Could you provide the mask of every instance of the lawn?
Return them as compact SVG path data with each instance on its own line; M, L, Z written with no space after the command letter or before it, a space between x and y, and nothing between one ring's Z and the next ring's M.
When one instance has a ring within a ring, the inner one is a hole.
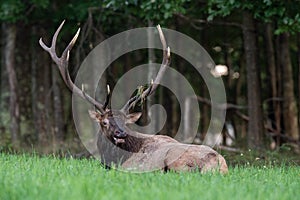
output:
M86 160L64 159L52 157L43 157L24 155L11 155L2 153L0 156L0 200L14 199L112 199L180 199L281 199L298 199L300 195L300 167L294 166L286 166L238 167L230 168L230 173L226 175L214 174L184 173L165 173L157 172L137 174L104 169L97 160Z

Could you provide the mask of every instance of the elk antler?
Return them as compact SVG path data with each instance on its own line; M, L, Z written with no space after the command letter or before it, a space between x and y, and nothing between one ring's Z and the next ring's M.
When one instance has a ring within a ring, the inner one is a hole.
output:
M104 110L106 110L106 108L111 109L111 103L110 98L111 100L111 94L109 85L107 85L107 94L105 103L103 107Z
M80 27L73 38L63 52L61 56L62 57L58 57L56 53L56 45L57 37L60 31L64 24L65 20L60 24L60 25L56 31L52 39L52 42L50 47L46 46L44 42L43 43L42 38L40 38L39 43L43 49L49 53L52 59L57 65L59 69L61 75L65 83L71 91L78 95L82 98L85 99L93 105L102 113L104 113L107 106L108 102L105 103L104 106L96 100L84 92L84 90L79 89L73 82L71 79L68 68L69 60L69 56L70 52L74 45L79 35L80 29Z
M164 35L160 26L161 25L157 25L157 27L162 45L163 47L163 60L158 73L154 81L151 81L150 85L146 90L141 93L143 94L138 94L127 101L127 102L123 107L121 110L126 113L128 113L131 108L135 106L137 102L141 101L141 100L146 98L155 92L162 78L167 67L170 63L170 49L167 45Z

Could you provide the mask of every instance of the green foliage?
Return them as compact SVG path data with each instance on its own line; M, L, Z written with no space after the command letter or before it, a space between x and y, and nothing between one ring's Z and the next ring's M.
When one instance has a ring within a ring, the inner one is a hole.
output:
M19 20L26 20L26 19L33 9L38 9L47 8L47 6L49 6L50 1L48 0L32 0L28 1L16 0L1 0L0 3L1 7L0 8L0 21L10 22L14 23L18 21Z
M298 12L297 14L290 16L282 16L282 21L281 19L278 23L278 27L275 31L275 34L279 34L284 32L288 32L294 34L299 32L300 28L300 16ZM300 6L299 7L300 9Z
M1 21L14 22L15 22L24 17L25 6L22 2L21 0L13 0L5 1L7 0L2 0L1 2L0 19Z
M47 8L50 4L50 0L30 0L29 2L30 4L35 6L37 8Z
M259 20L265 23L270 22L275 22L277 26L275 33L278 34L285 32L294 33L299 32L300 28L300 17L299 13L300 5L300 1L285 1L277 0L273 1L269 0L253 0L255 1L247 0L231 0L227 1L217 0L208 0L208 15L209 13L208 20L210 21L217 17L225 17L230 15L235 12L239 13L244 10L250 11L255 19Z
M90 0L86 1L83 1L79 3L77 2L79 1L73 1L69 2L65 5L61 7L60 11L60 15L64 16L64 18L68 17L68 19L80 21L83 21L87 19L89 8L101 8L102 2L101 0Z
M87 160L59 159L57 158L20 155L21 156L0 154L0 199L134 199L232 199L295 199L299 190L300 171L299 167L273 167L269 166L257 167L242 167L230 168L230 173L224 176L219 174L181 173L166 173L156 172L139 174L127 173L114 170L106 170L95 160Z
M104 0L104 7L107 9L111 9L115 11L123 12L128 15L128 14L142 19L143 20L149 20L151 21L163 23L164 22L172 17L174 13L185 13L185 9L183 5L187 2L189 2L189 0L174 0L170 1L164 0L150 0L146 1L130 0L126 1L120 0Z

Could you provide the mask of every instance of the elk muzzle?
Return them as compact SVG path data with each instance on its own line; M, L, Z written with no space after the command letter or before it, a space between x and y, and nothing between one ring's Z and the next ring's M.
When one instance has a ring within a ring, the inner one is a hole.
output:
M120 144L125 143L125 139L127 136L127 135L126 131L119 129L120 130L115 130L113 136L114 141L116 145Z

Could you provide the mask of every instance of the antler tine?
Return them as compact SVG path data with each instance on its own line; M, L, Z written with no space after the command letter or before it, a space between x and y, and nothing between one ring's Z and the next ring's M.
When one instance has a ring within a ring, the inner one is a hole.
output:
M55 63L60 67L59 59L56 53L56 43L58 35L63 26L65 22L65 20L63 20L63 21L58 28L53 36L51 44L51 46L49 47L46 45L45 44L42 40L42 38L40 38L39 43L44 50L48 52Z
M60 25L53 36L51 45L49 48L42 40L42 38L40 38L39 42L42 48L49 53L52 59L57 65L59 69L61 75L65 83L71 91L78 95L82 98L86 100L97 108L100 112L104 113L103 106L103 105L87 94L82 90L77 87L73 82L70 77L69 70L68 71L69 56L70 52L74 45L78 37L80 32L80 27L78 30L71 41L70 42L63 52L61 56L62 57L58 57L56 53L56 43L58 35L64 24L65 20L60 24Z
M66 65L68 63L69 59L69 54L75 43L79 35L81 29L79 28L73 38L70 42L66 48L63 52L62 54L62 58L66 58L65 60L67 61Z
M137 102L149 96L154 93L158 86L162 78L167 67L170 63L170 47L168 47L163 33L161 28L160 25L157 25L158 32L160 37L160 41L161 41L163 48L163 60L161 64L160 69L154 81L152 80L150 85L143 93L139 95L139 94L135 96L128 100L121 110L126 113L128 113L130 109L135 106Z
M103 107L103 111L104 109L105 111L108 106L109 110L111 106L110 103L111 96L110 87L111 86L107 85L107 93L106 100Z
M160 38L163 48L163 60L159 71L157 75L155 80L154 81L153 86L150 93L148 94L150 95L155 91L162 78L167 67L170 63L170 47L168 47L163 33L161 28L160 25L157 25L157 27L159 34Z

